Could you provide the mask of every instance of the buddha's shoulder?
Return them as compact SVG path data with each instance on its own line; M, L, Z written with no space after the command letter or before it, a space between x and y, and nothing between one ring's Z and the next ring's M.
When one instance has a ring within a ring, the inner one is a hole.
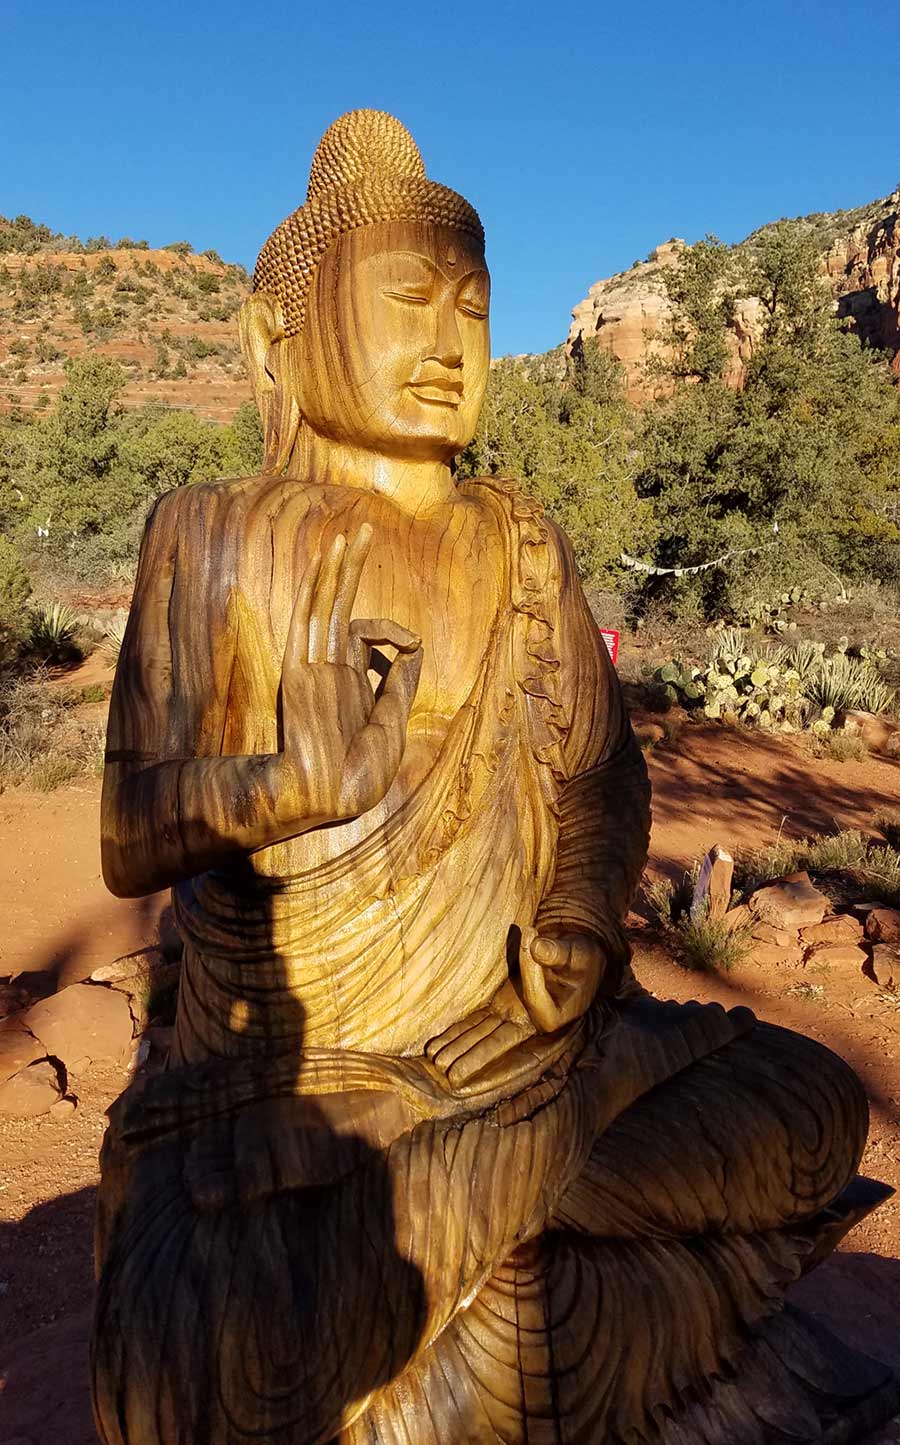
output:
M503 513L513 522L520 525L531 544L544 544L553 552L568 557L572 552L572 546L566 534L558 524L546 511L542 502L528 490L527 486L514 477L502 475L486 475L469 478L462 483L460 489L463 495L479 506Z
M269 474L259 474L254 476L211 480L183 485L163 495L155 505L152 516L157 523L183 525L192 517L210 523L217 517L223 520L240 513L267 512L271 509L281 509L288 505L301 511L315 504L322 489L312 484Z

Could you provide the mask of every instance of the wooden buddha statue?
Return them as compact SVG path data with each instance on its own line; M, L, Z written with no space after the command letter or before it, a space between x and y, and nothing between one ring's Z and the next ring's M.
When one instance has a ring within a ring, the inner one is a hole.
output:
M266 242L241 319L242 341L265 431L263 475L186 487L162 497L149 519L111 706L103 805L103 870L113 892L137 896L170 885L185 954L173 1053L166 1072L134 1082L114 1107L103 1151L97 1241L99 1287L92 1355L95 1420L106 1445L236 1445L240 1442L675 1442L717 1445L825 1438L829 1419L883 1411L893 1385L871 1362L841 1355L781 1306L785 1289L884 1193L853 1180L866 1134L866 1101L852 1072L820 1045L758 1023L748 1011L657 1003L631 977L622 921L645 860L650 807L645 769L564 536L512 482L494 477L456 484L451 461L473 436L487 379L489 282L478 216L462 198L427 179L415 142L392 116L360 110L335 122L315 153L307 201Z

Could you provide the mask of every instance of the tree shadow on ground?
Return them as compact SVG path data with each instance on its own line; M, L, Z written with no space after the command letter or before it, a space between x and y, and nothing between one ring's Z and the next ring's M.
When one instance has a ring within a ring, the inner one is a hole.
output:
M68 928L62 929L30 957L16 961L12 975L42 975L52 982L53 988L66 986L89 976L93 969L116 958L160 944L166 938L164 919L167 911L158 894L129 901L127 915L123 907L121 917L128 920L121 932L115 949L104 943L109 934L109 908L105 906L77 916Z
M0 1307L0 1371L4 1384L0 1405L0 1437L39 1445L92 1445L97 1439L91 1414L88 1368L88 1344L93 1295L92 1237L96 1190L90 1186L33 1207L20 1222L0 1224L0 1277L5 1287Z
M870 780L860 786L862 775L855 764L842 764L840 776L817 767L816 761L797 746L764 734L738 734L686 728L676 748L655 749L651 759L654 831L650 847L653 868L674 878L690 861L677 845L684 840L685 823L707 821L723 835L719 840L726 848L751 848L769 841L782 827L790 838L837 831L848 827L872 832L877 814L897 808L900 795L900 765L878 759L876 781L871 781L872 768L865 771ZM728 767L723 766L722 747L727 743L733 754Z

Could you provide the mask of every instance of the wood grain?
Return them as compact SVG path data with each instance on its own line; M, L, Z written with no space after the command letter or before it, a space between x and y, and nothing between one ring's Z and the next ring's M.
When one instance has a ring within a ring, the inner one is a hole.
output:
M121 895L171 887L185 954L173 1057L165 1074L137 1080L112 1109L102 1155L92 1373L96 1425L106 1445L235 1445L239 1442L659 1441L708 1445L830 1439L851 1407L877 1417L894 1389L888 1373L779 1315L785 1289L882 1196L852 1183L866 1134L866 1101L852 1072L822 1046L758 1024L748 1011L662 1003L645 997L630 974L623 919L646 859L650 791L612 667L581 590L568 541L512 480L490 476L457 486L450 463L474 432L488 371L487 272L475 223L435 221L451 205L399 147L409 174L391 180L382 146L362 180L353 158L369 123L357 120L325 148L312 219L334 229L304 272L302 306L290 302L298 258L271 247L241 332L267 439L263 475L188 487L160 499L148 523L111 705L102 817L104 876ZM394 134L381 116L371 127L372 147Z

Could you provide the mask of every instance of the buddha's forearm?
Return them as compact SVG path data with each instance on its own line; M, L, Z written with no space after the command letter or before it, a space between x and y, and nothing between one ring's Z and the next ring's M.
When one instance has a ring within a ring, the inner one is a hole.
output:
M137 770L130 764L108 761L104 781L102 863L106 885L118 896L141 896L171 885L332 820L313 815L294 785L286 785L282 755L258 755L163 761Z

